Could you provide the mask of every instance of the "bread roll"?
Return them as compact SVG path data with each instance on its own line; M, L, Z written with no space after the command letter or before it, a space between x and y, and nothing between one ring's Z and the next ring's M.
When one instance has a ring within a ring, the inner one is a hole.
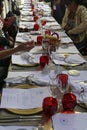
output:
M53 45L58 45L59 41L60 41L58 37L46 35L45 36L44 34L43 39L49 39L49 43Z

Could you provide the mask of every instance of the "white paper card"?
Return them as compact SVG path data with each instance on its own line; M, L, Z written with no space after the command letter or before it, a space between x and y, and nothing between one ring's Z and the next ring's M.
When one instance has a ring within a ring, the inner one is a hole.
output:
M76 114L57 114L52 117L53 125L54 130L87 130L87 113L78 113Z
M35 127L30 126L0 126L0 130L31 130Z
M0 126L0 130L32 130L37 127L29 126Z
M4 88L2 92L1 104L1 108L13 108L26 109L35 108L42 107L42 103L44 98L48 96L50 96L48 87L42 87L44 88L39 87L37 88L26 89L14 88Z

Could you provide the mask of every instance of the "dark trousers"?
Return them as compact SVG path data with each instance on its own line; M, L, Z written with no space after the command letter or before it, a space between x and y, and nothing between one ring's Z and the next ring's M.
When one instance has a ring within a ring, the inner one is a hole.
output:
M83 40L79 43L75 44L75 45L82 55L87 55L87 37L85 37L84 40Z

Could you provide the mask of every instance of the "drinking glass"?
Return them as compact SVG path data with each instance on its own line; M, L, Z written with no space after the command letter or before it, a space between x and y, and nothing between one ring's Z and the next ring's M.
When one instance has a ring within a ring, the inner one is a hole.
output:
M51 96L57 99L58 103L58 109L61 110L62 102L61 98L62 100L61 95L58 88L57 81L57 74L55 73L55 69L53 72L52 70L49 74L49 76L50 80L49 78L50 83L49 84L49 88Z
M48 53L49 41L49 39L47 39L43 38L42 43L42 47L45 52Z
M46 20L43 20L42 18L41 22L42 26L46 25Z
M60 101L59 106L61 110L62 108L62 101L63 95L67 92L69 88L69 84L68 79L69 81L68 76L69 75L62 73L60 74L58 74L57 77L57 86L59 91L59 95L60 95L58 98L59 103Z
M38 19L38 17L35 15L33 18L35 23Z
M51 35L51 31L47 29L45 31L45 35Z
M37 45L41 45L42 43L42 41L43 37L41 36L37 36Z
M69 111L69 112L74 110L75 107L77 103L76 96L72 93L67 93L65 94L64 94L62 99L63 111Z
M58 92L57 82L56 75L54 72L50 72L49 75L49 81L50 87L49 85L50 93L54 98L57 98Z
M37 31L39 30L39 25L40 24L36 23L34 25L34 30Z
M49 63L49 57L46 55L42 55L40 58L40 67L42 68L46 67L44 66Z
M51 97L47 97L43 99L43 101L42 105L43 111L46 117L50 117L56 113L58 108L56 107L58 107L58 103L56 99L57 98Z
M56 52L57 48L55 45L49 45L48 48L48 53L50 57L52 53L55 52Z
M57 77L58 87L61 93L64 94L69 88L69 79L67 74L61 73L63 74L58 74Z

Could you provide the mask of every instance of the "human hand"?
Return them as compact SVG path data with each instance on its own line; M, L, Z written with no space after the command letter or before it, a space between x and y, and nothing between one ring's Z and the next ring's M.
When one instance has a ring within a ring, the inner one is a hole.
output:
M64 28L64 29L66 32L70 30L71 28L69 24L66 24Z
M34 41L29 42L23 43L22 43L18 46L16 47L17 51L30 51L34 46Z

